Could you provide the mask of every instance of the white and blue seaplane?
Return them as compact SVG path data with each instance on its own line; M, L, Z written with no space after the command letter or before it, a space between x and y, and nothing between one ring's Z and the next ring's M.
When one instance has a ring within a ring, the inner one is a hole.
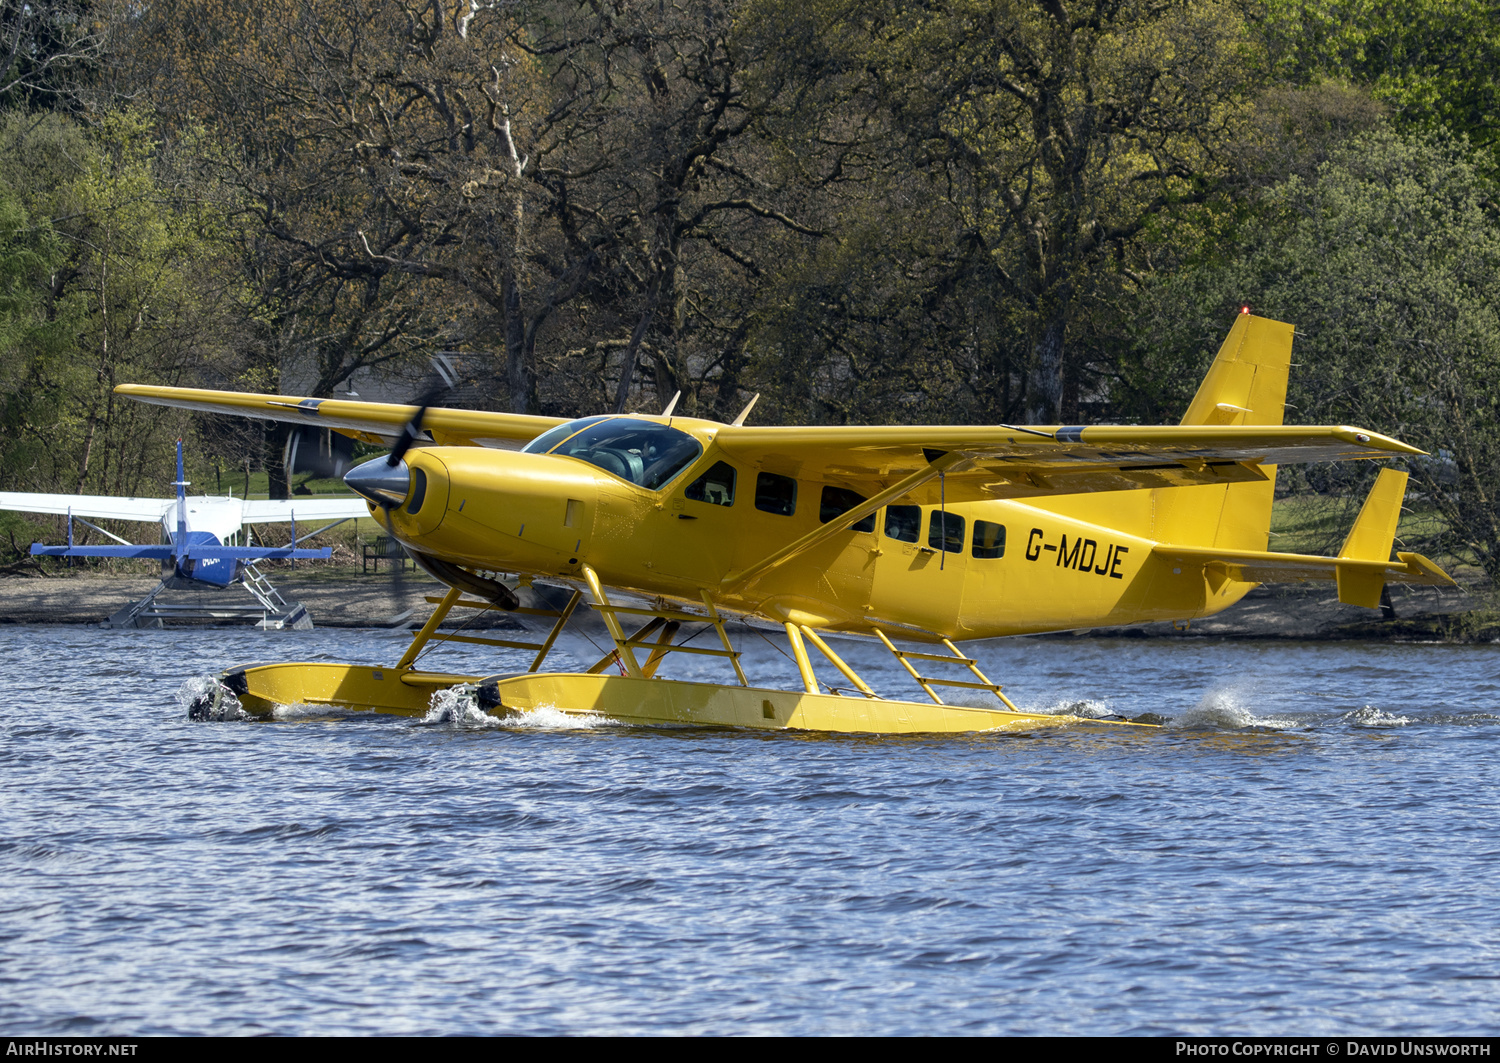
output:
M161 582L146 596L119 609L105 624L111 627L161 627L166 620L204 622L248 619L264 629L310 629L313 621L302 603L286 601L255 564L267 559L327 559L332 548L302 548L298 545L350 519L369 516L364 499L303 497L287 500L257 500L210 496L188 497L181 440L177 442L176 496L159 498L0 492L0 510L68 516L66 546L31 545L32 556L161 559ZM156 600L166 590L226 589L237 584L255 600L255 606L168 604ZM162 542L137 545L93 523L89 518L160 524ZM287 546L255 545L237 543L244 526L271 523L290 524L291 540ZM83 545L75 542L74 523L85 525L119 545ZM331 522L299 536L298 523Z

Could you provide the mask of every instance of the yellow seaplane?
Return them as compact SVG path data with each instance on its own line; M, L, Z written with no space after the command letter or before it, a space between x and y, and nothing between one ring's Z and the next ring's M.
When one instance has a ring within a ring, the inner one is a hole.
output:
M232 667L219 675L212 706L229 693L252 714L295 703L421 716L439 690L462 687L483 710L499 715L544 707L632 722L863 732L965 732L1056 724L1059 717L1021 711L957 643L1010 635L1200 617L1223 611L1262 581L1331 580L1341 602L1376 608L1387 583L1443 585L1453 581L1425 556L1391 552L1407 476L1383 469L1337 557L1269 552L1267 544L1278 464L1392 458L1423 452L1360 427L1283 425L1293 327L1241 313L1179 426L863 426L755 427L672 415L606 415L570 420L525 415L132 385L116 388L132 399L196 410L316 425L393 449L349 471L345 479L422 568L449 588L401 658L389 667L321 662ZM784 630L804 688L790 691L752 686L725 623L728 619ZM417 657L434 637L535 652L529 669L493 676L419 671ZM544 670L557 638L585 602L600 614L614 646L586 672ZM889 651L911 680L913 698L876 690L833 648L829 636L863 636ZM523 613L540 626L534 643L439 631L455 608ZM715 654L727 663L723 684L658 677L665 654ZM535 588L554 588L554 610L526 606L521 597ZM944 702L954 687L994 708ZM718 638L689 647L683 635L710 629Z

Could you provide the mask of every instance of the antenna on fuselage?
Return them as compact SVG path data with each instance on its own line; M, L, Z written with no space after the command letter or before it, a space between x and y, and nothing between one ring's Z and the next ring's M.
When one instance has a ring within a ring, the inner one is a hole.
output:
M746 418L760 397L760 393L755 393L738 415L731 423L732 426L738 427L743 426Z
M671 418L676 405L680 398L682 393L678 390L663 410L661 416Z

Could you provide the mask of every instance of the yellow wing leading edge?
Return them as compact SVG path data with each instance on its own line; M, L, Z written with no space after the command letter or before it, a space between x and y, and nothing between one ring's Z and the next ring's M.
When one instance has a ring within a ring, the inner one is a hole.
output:
M329 428L362 441L391 445L418 410L415 406L344 400L126 384L115 387L115 393L146 403L193 410ZM426 412L421 426L431 441L439 445L485 446L514 450L544 432L568 421L564 418L433 407Z

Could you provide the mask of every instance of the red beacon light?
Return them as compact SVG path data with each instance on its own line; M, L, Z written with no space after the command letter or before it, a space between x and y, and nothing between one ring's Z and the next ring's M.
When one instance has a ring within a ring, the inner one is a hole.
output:
M1242 305L1241 314L1250 314L1250 307L1247 305Z

